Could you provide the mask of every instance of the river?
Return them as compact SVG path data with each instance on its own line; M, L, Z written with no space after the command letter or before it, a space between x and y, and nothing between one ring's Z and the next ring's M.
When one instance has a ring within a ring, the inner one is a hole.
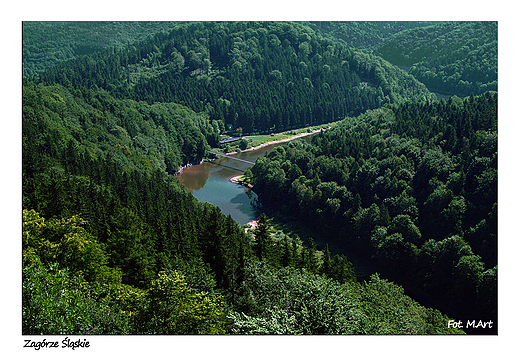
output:
M205 162L185 168L177 177L182 184L198 199L218 206L225 215L230 214L232 218L240 224L244 225L257 218L257 210L254 205L258 197L253 191L228 180L233 177L242 174L251 164L226 157L222 157L210 162ZM368 280L370 275L376 271L368 259L351 252L347 256L353 264L359 281ZM254 162L259 158L283 143L276 143L251 151L245 151L232 156L247 161ZM405 294L410 295L421 304L427 307L442 308L427 298L406 287ZM313 136L305 136L303 140L310 141Z
M257 200L257 195L252 191L229 181L231 177L242 174L252 164L224 157L222 157L211 162L206 162L183 169L182 173L177 176L180 182L198 199L218 206L225 215L231 214L232 218L242 225L254 220L257 216L257 211L254 204ZM245 151L232 156L251 162L255 162L257 158L272 150L283 143L276 143L251 151ZM433 92L439 100L443 97L446 101L452 94ZM408 72L410 66L397 66ZM302 139L310 141L311 136L307 136Z
M232 177L243 174L244 172L251 164L241 161L235 160L231 158L221 157L210 162L206 162L183 169L182 173L177 176L179 180L186 188L190 192L200 201L207 202L219 207L225 215L231 214L231 217L241 225L243 225L257 218L257 212L255 205L258 197L253 191L242 186L228 181ZM275 143L255 150L247 151L232 155L233 157L252 162L283 143ZM311 136L307 136L301 139L310 141Z

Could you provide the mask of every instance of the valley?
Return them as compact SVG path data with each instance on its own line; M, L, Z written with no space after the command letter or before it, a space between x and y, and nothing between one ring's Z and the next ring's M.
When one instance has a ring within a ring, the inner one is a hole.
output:
M22 334L113 335L392 335L497 334L498 324L474 325L461 328L449 322L497 322L498 230L498 161L497 22L205 22L24 23L24 77L22 81ZM55 31L51 40L43 40L48 31ZM246 185L229 180L238 176Z

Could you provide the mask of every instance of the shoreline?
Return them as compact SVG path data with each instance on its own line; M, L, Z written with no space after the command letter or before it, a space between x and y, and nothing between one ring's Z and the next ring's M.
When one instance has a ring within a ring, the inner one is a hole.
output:
M274 144L279 144L291 141L295 139L301 138L306 136L313 135L322 131L324 131L327 129L320 129L322 128L310 132L302 133L289 138L275 140L262 144L258 146L249 148L241 151L242 152L253 151ZM231 155L238 154L237 150L236 152L231 152L224 154L227 155Z
M189 162L185 164L178 168L178 169L173 175L173 176L177 176L181 174L182 174L183 170L188 168L194 165L198 165L203 163L204 162L203 158L199 163L191 163Z
M241 175L237 175L230 178L229 179L230 182L243 186L249 189L251 189L254 187L250 184L244 183L240 181L239 182L239 178L243 177L244 176L242 173Z

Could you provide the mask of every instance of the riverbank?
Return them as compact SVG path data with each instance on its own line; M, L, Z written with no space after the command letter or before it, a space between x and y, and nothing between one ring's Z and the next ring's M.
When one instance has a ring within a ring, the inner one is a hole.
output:
M244 177L244 175L236 175L238 176L234 176L229 179L230 182L241 185L249 189L252 189L253 186L251 184L247 183L240 179Z
M173 175L173 176L177 176L181 174L182 174L183 170L190 167L194 165L202 164L204 160L202 160L198 163L196 163L194 164L189 162L179 168Z
M245 176L243 175L238 175L230 178L229 181L233 183L241 185L249 189L252 189L252 185L248 183L246 183L241 180L239 180ZM244 225L244 229L246 233L250 230L255 230L258 224L258 218L255 219L248 222Z
M245 152L257 150L264 147L275 144L279 144L284 143L300 138L313 135L322 131L324 131L331 128L331 126L330 126L326 128L321 128L307 132L302 133L294 135L291 136L286 138L280 139L275 139L271 141L268 141L257 146L252 147L241 151L241 152ZM233 155L238 154L238 151L236 151L232 152L226 153L226 155ZM246 136L243 138L250 139L251 139L255 137L256 136Z
M251 147L243 151L250 151L259 149L272 144L279 144L291 141L300 138L308 136L313 135L322 131L325 131L326 129L320 128L312 131L311 132L307 132L295 135L288 138L281 139L267 142L255 147ZM327 129L330 129L330 125Z

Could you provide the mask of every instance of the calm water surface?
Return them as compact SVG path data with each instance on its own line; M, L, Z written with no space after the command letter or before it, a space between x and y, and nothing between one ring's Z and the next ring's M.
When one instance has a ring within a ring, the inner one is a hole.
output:
M250 164L229 158L222 157L211 162L206 162L186 168L177 177L182 184L198 199L212 204L218 206L225 215L231 214L232 218L242 225L254 220L257 216L257 211L254 204L257 202L257 195L253 191L242 186L228 181L231 177L243 174ZM243 152L232 156L233 157L253 162L259 157L270 151L281 144L271 144L271 145L252 151ZM311 136L307 136L302 139L310 141Z

